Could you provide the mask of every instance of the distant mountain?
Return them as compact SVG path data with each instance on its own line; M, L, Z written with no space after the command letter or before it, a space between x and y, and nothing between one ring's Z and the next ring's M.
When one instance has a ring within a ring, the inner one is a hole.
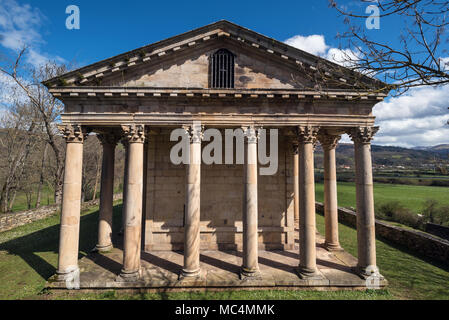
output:
M441 144L439 145L427 147L422 146L413 148L413 149L418 150L422 150L437 153L442 155L445 156L449 155L449 144Z
M395 166L414 167L426 167L435 165L436 162L449 162L449 144L448 144L429 147L420 147L411 149L402 147L388 146L372 145L373 164L376 165ZM337 165L353 165L354 149L353 144L342 143L338 145L336 151ZM316 151L317 155L316 160L318 166L322 165L322 151L320 147L317 147Z

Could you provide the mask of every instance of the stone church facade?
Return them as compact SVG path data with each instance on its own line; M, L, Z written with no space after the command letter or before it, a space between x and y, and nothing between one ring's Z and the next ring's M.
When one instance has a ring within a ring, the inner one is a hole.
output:
M197 277L201 269L200 250L237 250L242 252L241 277L255 277L259 275L258 254L260 250L295 250L295 234L299 232L299 248L298 275L305 280L319 278L316 265L314 161L314 148L319 142L324 150L325 192L326 250L339 251L335 149L342 134L348 133L354 142L357 195L358 273L363 277L379 275L376 264L373 193L370 143L377 130L372 113L372 107L386 96L382 83L227 21L220 21L215 23L117 56L68 73L45 82L51 93L65 104L60 129L67 143L59 251L58 280L65 281L78 271L78 253L83 140L91 133L96 133L103 146L100 211L97 249L101 252L112 248L112 201L114 166L114 151L117 143L124 143L126 154L123 215L124 221L123 264L119 281L137 281L141 275L141 253L169 250L183 250L184 260L181 277ZM201 160L201 151L206 144L203 134L207 128L215 128L224 134L225 129L242 129L244 144L244 164L204 164ZM263 165L258 160L258 132L262 129L278 129L278 171L272 175L259 175L259 170ZM170 139L171 131L183 127L189 138L190 164L172 164L169 152L177 142Z

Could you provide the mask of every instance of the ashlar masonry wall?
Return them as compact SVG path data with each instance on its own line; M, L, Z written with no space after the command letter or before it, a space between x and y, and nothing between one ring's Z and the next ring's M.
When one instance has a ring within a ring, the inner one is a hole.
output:
M178 142L170 142L170 129L162 129L156 134L151 134L148 141L147 168L145 238L145 250L183 250L184 228L185 184L186 165L173 165L170 160L170 148ZM243 190L243 165L235 164L231 165L221 164L206 165L202 162L201 183L201 249L242 250L242 212ZM259 248L264 249L292 249L294 244L293 234L294 230L293 212L292 149L287 140L279 133L279 164L277 174L270 176L258 176L259 215ZM202 148L209 142L203 142Z

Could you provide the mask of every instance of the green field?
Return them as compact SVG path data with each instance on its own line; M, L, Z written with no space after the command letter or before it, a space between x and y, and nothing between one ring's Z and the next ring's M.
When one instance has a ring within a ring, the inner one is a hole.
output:
M0 234L0 299L449 299L449 271L447 267L443 267L410 254L403 248L398 248L392 244L377 240L378 264L382 273L386 276L390 283L388 290L374 291L335 291L331 292L282 290L278 291L258 291L196 292L127 294L116 291L110 291L95 293L86 293L74 292L58 294L43 291L46 279L55 273L57 262L57 257L59 230L59 215L54 216ZM84 212L81 219L80 250L80 258L95 246L98 215L98 208L94 207ZM340 224L340 237L342 245L348 252L356 256L357 252L356 231L352 228ZM344 205L352 206L353 187L349 185L344 185L340 187L340 199ZM115 205L114 210L114 235L120 225L120 219L121 205ZM317 227L320 233L324 234L324 218L317 214ZM322 191L317 185L317 199ZM424 190L422 198L428 196L428 190ZM406 201L405 195L400 195L401 201ZM379 188L376 193L389 189ZM405 186L399 186L400 190Z
M374 195L375 203L379 204L392 201L397 201L418 214L424 203L427 199L437 200L442 205L449 205L449 188L445 187L420 186L408 185L398 185L375 183L374 186ZM355 207L355 184L348 182L338 182L338 202L340 207ZM324 195L324 187L322 183L316 184L316 200L322 203Z
M27 205L27 201L26 194L22 192L18 192L12 208L12 212L16 212L26 210L28 209ZM42 190L41 202L41 206L44 206L54 204L54 193L53 189L49 188L45 185ZM31 198L32 199L31 204L31 208L35 208L37 195L34 192Z

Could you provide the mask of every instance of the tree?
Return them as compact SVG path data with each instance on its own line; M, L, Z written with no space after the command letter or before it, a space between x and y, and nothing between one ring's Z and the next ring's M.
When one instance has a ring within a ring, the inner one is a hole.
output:
M0 148L1 150L0 157L2 161L0 166L2 179L0 194L0 212L6 212L11 211L17 191L23 187L23 183L22 178L27 171L26 168L39 141L38 126L34 111L27 103L23 104L16 99L9 109L3 115L0 122L2 128L0 136Z
M28 66L21 68L21 61L27 49L23 48L13 63L0 66L0 71L14 81L26 96L35 113L39 118L39 124L45 137L45 141L50 147L54 155L54 166L50 167L52 171L55 203L61 203L62 197L63 176L64 168L64 145L58 141L58 132L55 125L63 109L62 103L51 95L41 81L61 75L67 71L67 66L63 65L59 65L54 62L48 62L39 67L34 67Z
M354 51L343 51L344 64L350 68L371 77L381 79L386 83L385 88L395 90L396 95L402 94L412 87L445 85L449 83L449 56L447 50L443 47L449 42L449 35L446 29L448 23L449 1L411 0L382 0L374 1L360 0L361 4L376 5L380 13L373 18L386 19L395 19L396 25L400 26L400 36L398 44L393 44L375 38L376 34L367 30L366 25L366 20L374 17L371 15L358 14L350 11L344 6L339 5L340 1L329 0L330 6L334 8L344 17L344 22L349 26L347 31L339 35L340 39L347 41L347 46Z

